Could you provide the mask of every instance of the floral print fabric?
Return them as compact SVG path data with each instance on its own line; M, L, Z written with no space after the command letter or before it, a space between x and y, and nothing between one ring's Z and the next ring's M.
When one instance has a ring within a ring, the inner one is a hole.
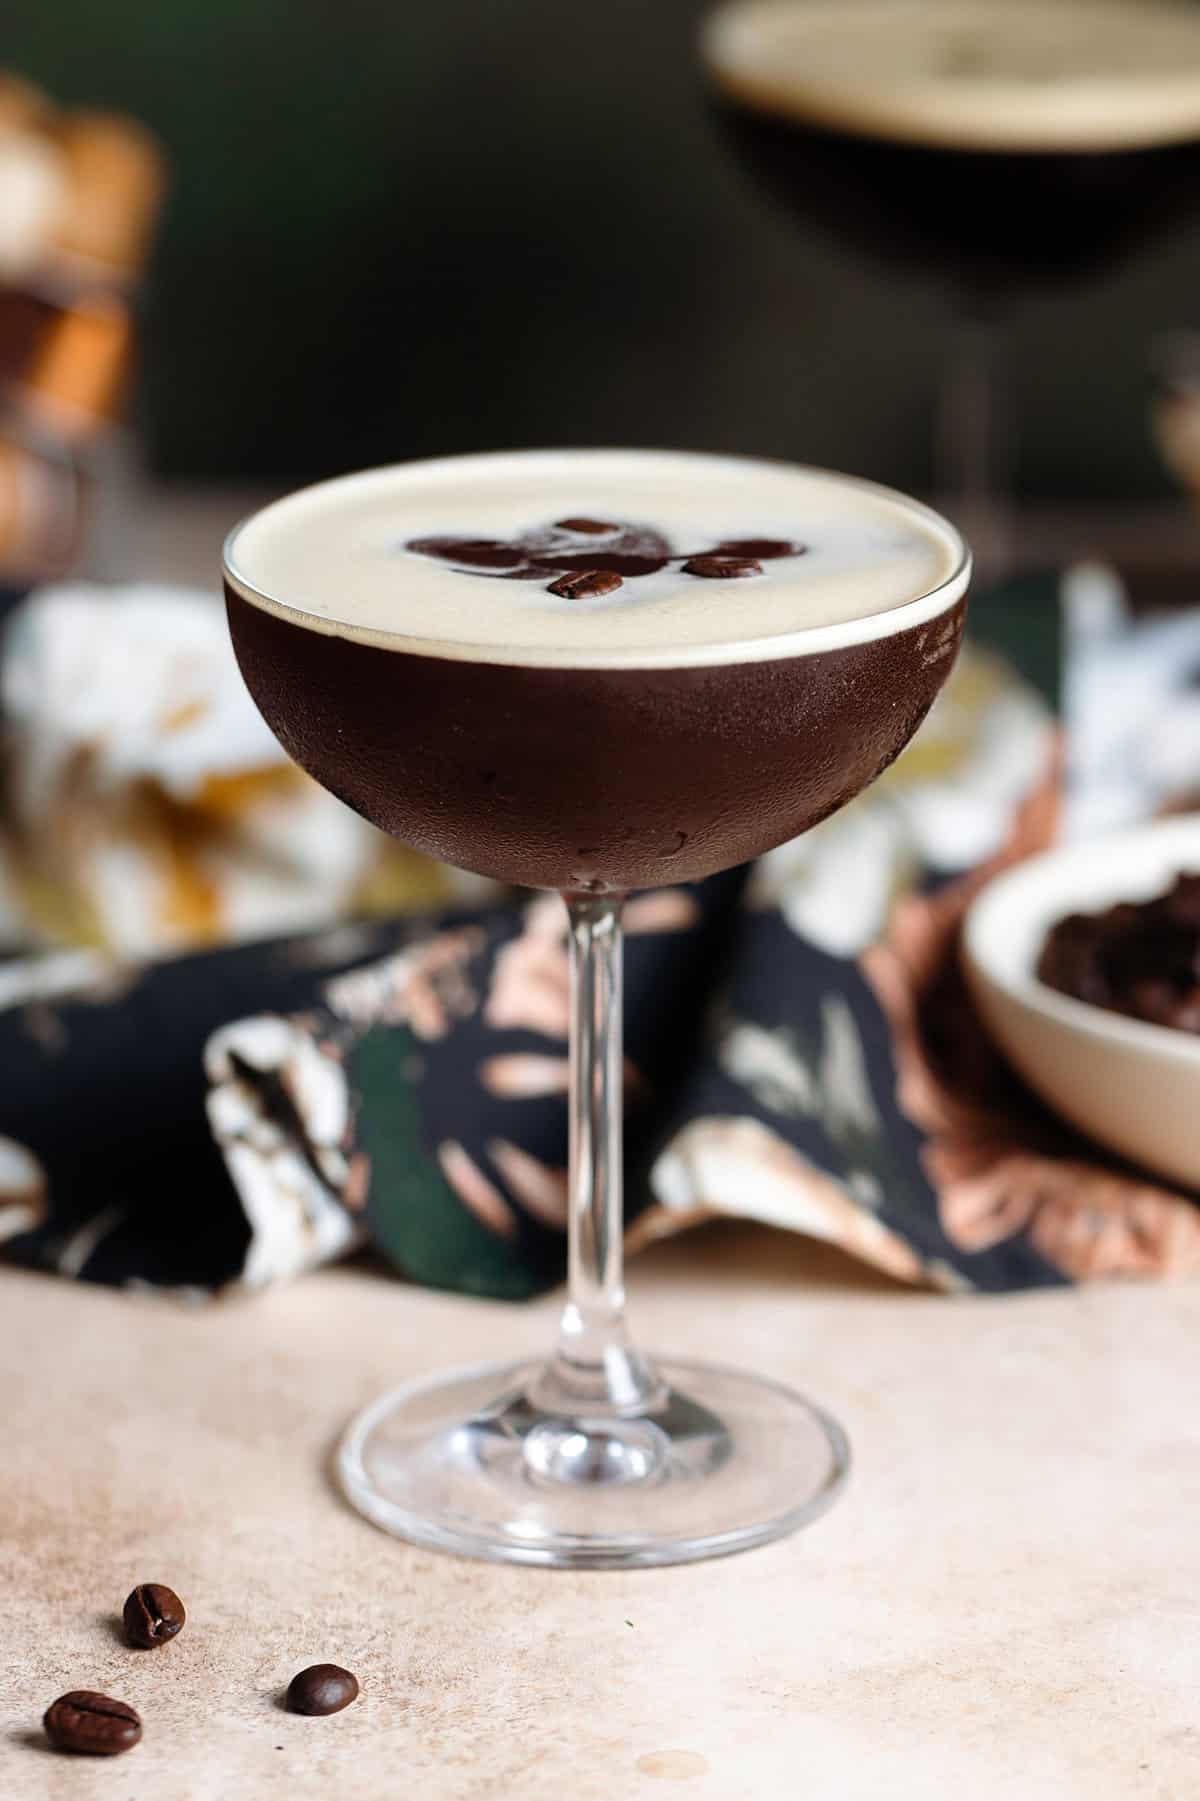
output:
M1046 702L995 653L976 647L963 660L913 748L877 786L819 829L748 870L632 898L626 909L627 1224L633 1245L715 1214L738 1214L828 1239L898 1278L945 1288L995 1291L1109 1275L1167 1275L1200 1269L1200 1212L1191 1198L1118 1166L1055 1119L1019 1084L983 1035L958 972L957 933L971 896L996 866L1052 842L1061 812L1060 734ZM560 1278L565 1262L567 957L563 908L554 896L540 896L438 921L342 927L283 943L220 951L120 972L41 968L0 1012L0 1058L8 1079L0 1142L0 1229L14 1258L69 1275L202 1294L230 1286L258 1288L369 1242L412 1281L516 1299Z

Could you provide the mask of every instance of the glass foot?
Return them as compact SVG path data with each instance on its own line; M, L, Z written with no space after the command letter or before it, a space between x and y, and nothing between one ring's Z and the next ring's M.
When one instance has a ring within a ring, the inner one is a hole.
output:
M478 1558L557 1567L627 1567L659 1565L722 1555L760 1544L807 1524L826 1510L847 1477L849 1446L841 1427L799 1395L774 1382L720 1367L669 1359L654 1364L667 1389L661 1405L631 1416L563 1417L539 1408L529 1397L544 1367L537 1362L479 1366L407 1385L375 1401L350 1425L337 1457L340 1479L351 1503L381 1528L413 1542Z

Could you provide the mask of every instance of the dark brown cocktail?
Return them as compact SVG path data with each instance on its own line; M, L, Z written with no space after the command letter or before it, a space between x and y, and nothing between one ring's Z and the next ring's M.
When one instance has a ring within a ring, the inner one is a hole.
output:
M241 669L265 717L293 758L361 814L408 843L477 872L564 893L571 964L569 1287L557 1352L549 1361L456 1373L385 1396L350 1426L339 1463L351 1501L385 1529L428 1544L511 1561L575 1565L650 1564L712 1555L760 1542L815 1518L840 1486L848 1454L840 1429L798 1395L728 1369L643 1358L626 1336L621 1269L620 909L627 890L694 879L756 856L842 806L888 765L914 733L951 666L960 636L969 559L956 533L927 508L874 485L787 465L651 452L560 452L473 457L397 467L325 484L270 506L234 532L225 552L229 620Z
M328 789L389 833L442 859L507 881L566 891L621 891L700 877L749 859L807 829L875 778L905 745L929 707L957 647L963 602L946 591L960 552L931 514L877 490L813 473L711 459L593 456L472 460L481 498L519 469L529 488L512 533L486 538L462 496L460 538L443 534L444 553L405 548L427 541L420 486L409 469L380 484L378 503L345 484L381 536L370 626L355 620L352 594L330 589L327 618L304 613L302 586L256 564L254 541L235 543L227 587L234 644L249 688L288 753ZM519 527L539 529L558 501L576 521L611 532L565 530L533 552L535 567L496 568ZM697 514L665 524L654 485L682 475L711 490ZM435 643L447 593L468 616L456 625L482 641ZM293 497L278 509L281 542L291 508L300 531L322 502ZM550 592L588 574L620 580L596 596ZM883 601L873 620L854 616L854 557L869 601ZM583 519L581 501L608 515L638 510L639 521ZM405 600L405 584L420 582L420 601ZM528 642L508 641L518 619ZM321 490L335 508L340 484ZM898 581L887 588L889 555Z
M931 703L958 644L962 604L932 623L811 655L712 667L645 669L543 669L395 654L374 645L297 630L232 590L228 606L241 667L262 711L289 754L327 788L385 831L445 861L502 879L562 891L623 891L696 878L744 861L810 828L877 777L909 740Z

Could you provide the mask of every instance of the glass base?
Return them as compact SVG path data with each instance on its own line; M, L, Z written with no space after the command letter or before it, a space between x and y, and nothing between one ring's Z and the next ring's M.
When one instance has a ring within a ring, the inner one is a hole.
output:
M644 1567L719 1556L761 1544L810 1523L830 1505L848 1474L849 1446L841 1427L799 1395L774 1382L721 1367L669 1359L654 1364L667 1389L664 1403L644 1412L587 1418L548 1413L530 1398L545 1367L539 1362L478 1366L404 1386L376 1401L352 1422L339 1450L338 1469L345 1492L354 1506L382 1529L419 1544L476 1557L551 1567Z

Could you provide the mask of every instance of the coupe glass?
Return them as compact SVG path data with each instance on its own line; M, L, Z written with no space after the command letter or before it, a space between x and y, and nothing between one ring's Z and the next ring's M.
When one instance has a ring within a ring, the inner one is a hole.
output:
M704 665L672 666L670 647L643 667L542 667L434 658L396 638L384 644L315 629L284 593L263 593L239 564L240 526L226 543L225 579L233 641L250 691L284 747L322 782L381 827L465 867L563 893L571 968L569 1111L569 1272L557 1343L547 1359L468 1368L409 1383L373 1402L350 1426L339 1453L340 1478L352 1503L385 1530L432 1547L520 1563L563 1566L648 1566L719 1555L766 1541L817 1518L847 1476L847 1437L821 1409L780 1383L716 1364L642 1353L628 1334L622 1261L622 906L628 890L654 884L667 820L689 826L659 882L695 879L753 858L846 802L900 752L931 704L958 647L969 561L954 529L903 496L886 498L943 534L951 574L911 603L846 624L792 631L771 655L735 641ZM583 885L575 870L583 845L603 875ZM650 453L563 453L584 463ZM840 489L878 496L885 491L831 476ZM540 453L521 453L534 480Z
M882 271L898 299L900 280L911 275L939 285L953 307L937 395L934 472L937 490L972 543L980 571L1001 576L1013 560L1012 505L1016 442L1008 327L1016 311L1042 294L1078 293L1157 241L1192 225L1200 208L1200 86L1190 79L1200 52L1200 33L1190 9L1151 0L1100 0L1081 9L1072 0L854 0L723 0L705 19L701 49L717 120L735 156L757 185L805 227L815 227ZM746 44L764 25L790 45L782 69L746 55ZM926 111L902 99L914 78L901 52L910 33L930 56L914 91L926 94ZM806 66L803 47L831 28L843 50L840 66ZM1094 37L1109 31L1125 32L1125 61L1114 48L1093 65ZM885 82L876 43L881 35L897 52ZM997 91L1005 95L1002 132L988 116ZM1098 88L1108 99L1097 118L1088 114Z

